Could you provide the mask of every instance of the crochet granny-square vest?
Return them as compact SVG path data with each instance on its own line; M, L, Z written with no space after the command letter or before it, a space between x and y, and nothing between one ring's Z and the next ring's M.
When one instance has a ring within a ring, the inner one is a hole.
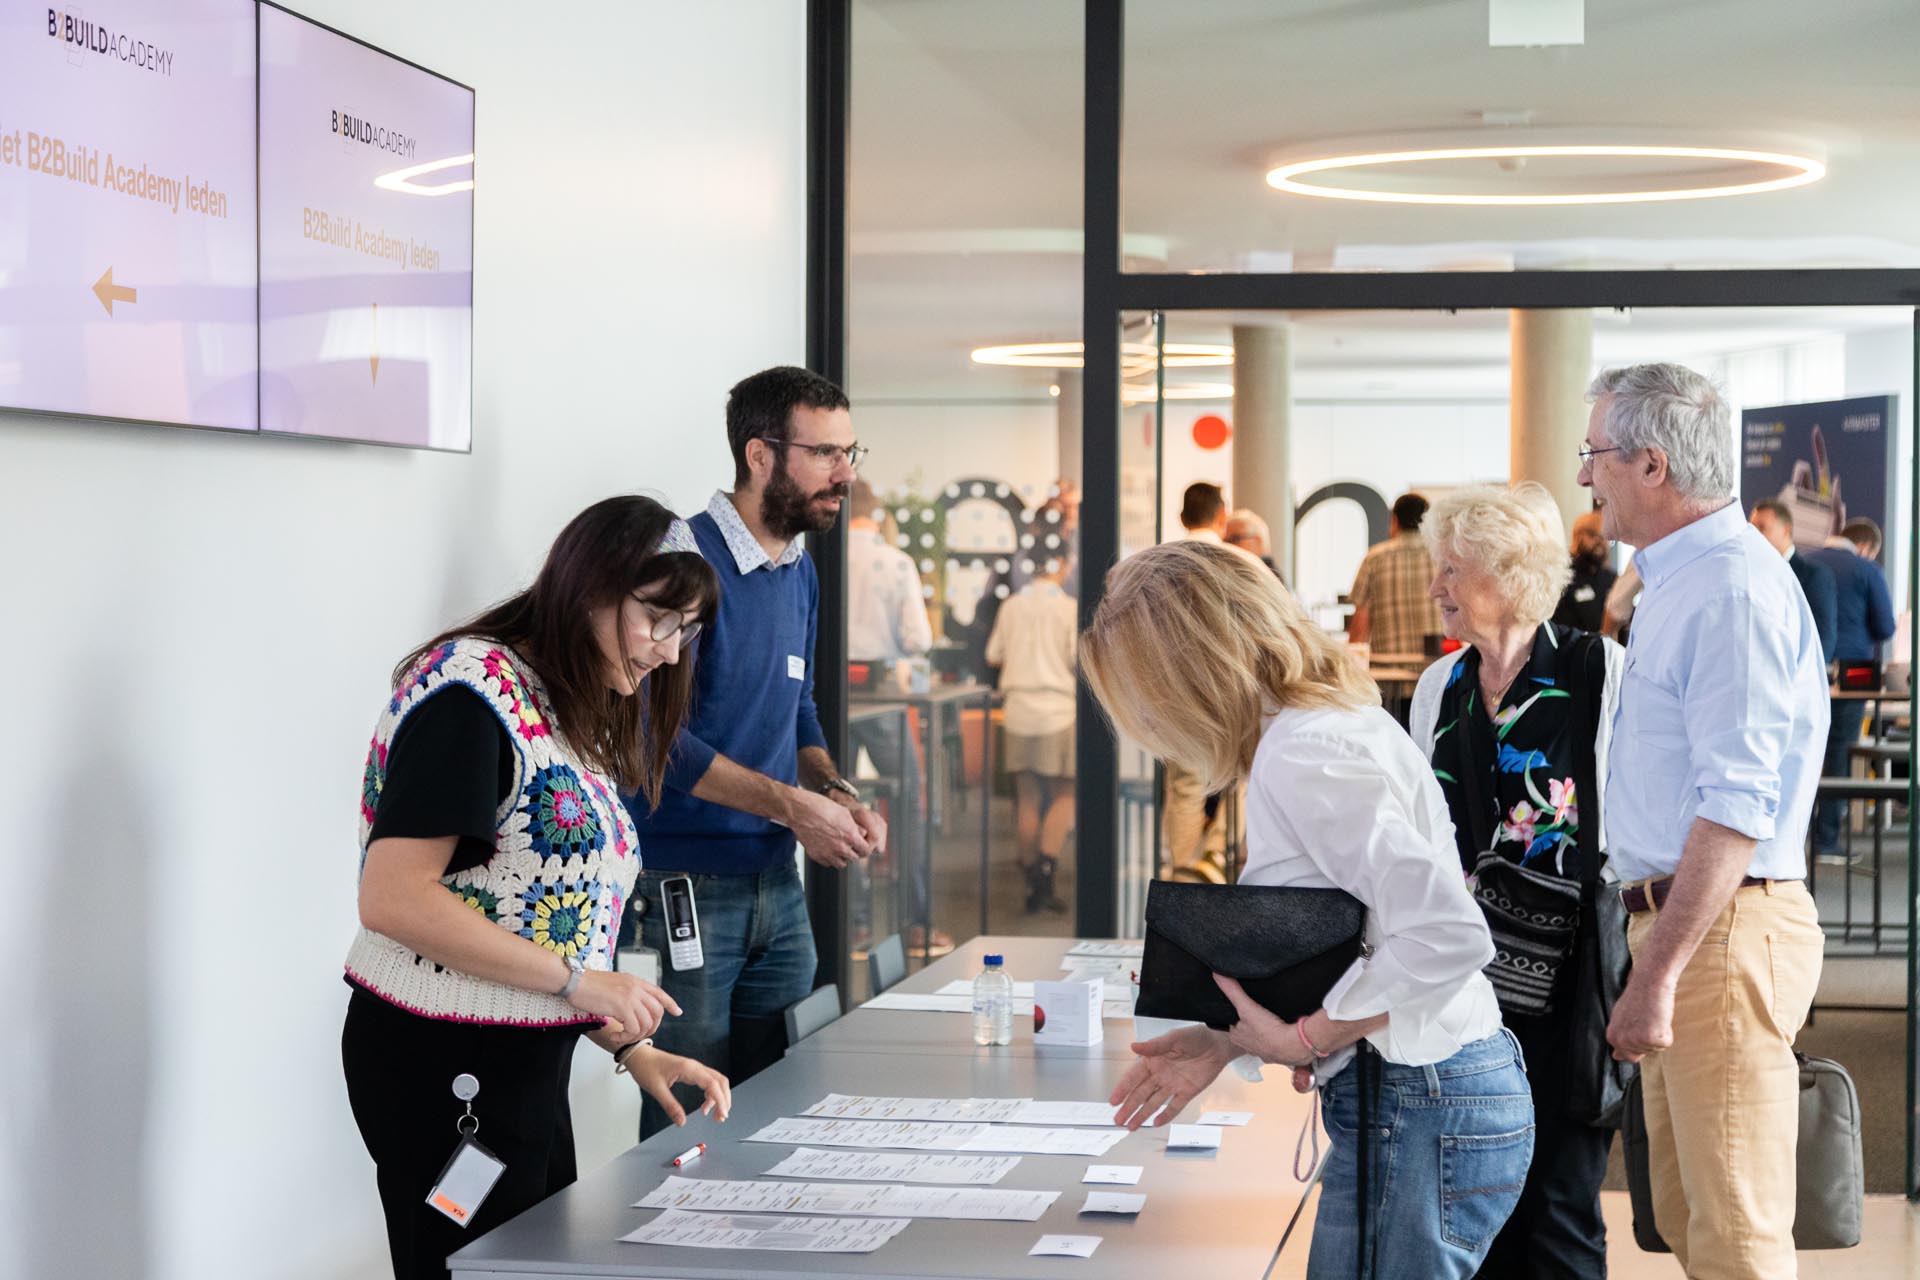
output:
M378 720L365 768L359 823L362 871L392 742L409 714L442 689L458 684L477 692L497 715L514 750L513 787L497 811L494 853L485 864L443 877L444 887L495 925L565 957L580 956L589 969L610 970L621 914L640 869L636 832L612 782L576 757L556 732L544 690L526 661L506 647L479 638L459 638L431 649L404 677ZM344 966L350 981L397 1006L427 1017L480 1023L541 1027L600 1023L559 998L467 975L424 958L390 937L361 928Z

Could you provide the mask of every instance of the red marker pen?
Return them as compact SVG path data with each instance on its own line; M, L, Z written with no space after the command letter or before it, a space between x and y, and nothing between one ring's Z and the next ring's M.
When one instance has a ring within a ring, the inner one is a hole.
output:
M673 1167L679 1167L704 1154L707 1144L699 1143L676 1157L672 1162Z

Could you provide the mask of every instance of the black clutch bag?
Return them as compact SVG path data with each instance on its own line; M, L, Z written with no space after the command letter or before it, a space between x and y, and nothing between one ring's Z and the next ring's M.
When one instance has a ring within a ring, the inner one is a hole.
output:
M1329 989L1362 953L1365 908L1359 900L1340 889L1188 883L1155 880L1148 885L1145 938L1136 1015L1201 1022L1220 1031L1238 1022L1238 1014L1212 977L1215 972L1238 980L1252 999L1285 1020L1294 1021L1320 1008Z

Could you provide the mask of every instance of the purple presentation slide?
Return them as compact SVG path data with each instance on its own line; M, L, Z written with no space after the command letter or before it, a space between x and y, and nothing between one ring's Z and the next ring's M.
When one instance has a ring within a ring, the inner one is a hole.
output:
M251 0L85 0L84 8L0 0L0 407L242 430L256 430L255 5Z
M260 7L260 348L261 427L269 431L458 451L471 448L473 91L272 6Z

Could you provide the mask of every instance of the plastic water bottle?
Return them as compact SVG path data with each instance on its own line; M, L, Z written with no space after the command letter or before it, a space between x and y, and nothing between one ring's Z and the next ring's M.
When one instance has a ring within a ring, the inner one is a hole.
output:
M1010 1044L1012 1037L1012 1001L1013 985L1003 966L1003 956L989 953L984 959L984 967L973 983L973 1031L975 1044L985 1046Z

